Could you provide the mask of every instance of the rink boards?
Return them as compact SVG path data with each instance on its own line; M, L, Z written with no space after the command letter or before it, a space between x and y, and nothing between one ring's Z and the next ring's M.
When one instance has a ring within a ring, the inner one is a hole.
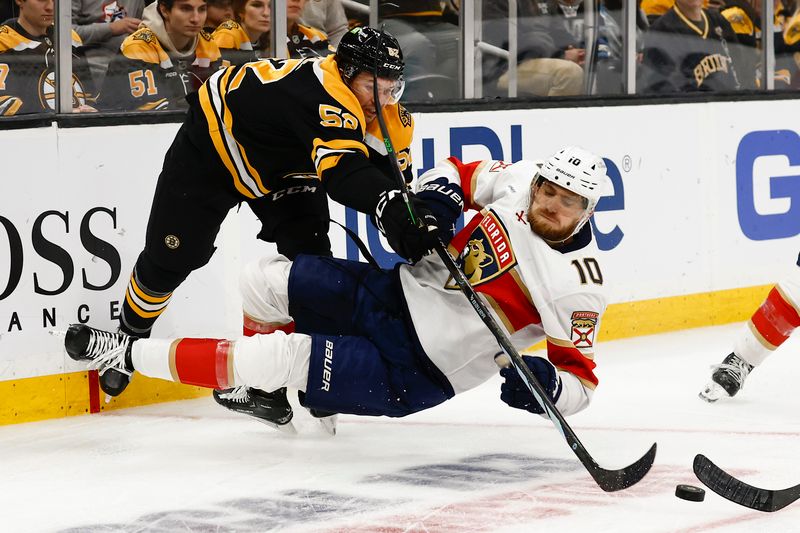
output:
M601 253L604 284L612 302L602 326L600 340L745 320L770 288L794 262L800 249L800 141L793 117L800 116L800 102L779 101L415 114L416 133L411 153L418 173L451 154L465 160L543 158L565 144L578 144L604 156L615 188L599 204L593 227ZM13 423L206 394L203 390L137 377L121 398L105 405L92 376L63 354L59 340L47 332L80 320L104 328L113 328L130 271L143 242L149 207L161 161L178 124L0 131L0 153L4 166L0 237L0 423ZM275 251L273 246L254 240L260 226L246 207L228 217L217 239L218 251L207 266L191 275L156 326L154 336L236 336L240 329L239 268L249 260ZM333 218L357 230L381 264L388 265L397 260L365 217L332 204ZM339 228L331 231L336 255L356 259L358 253Z

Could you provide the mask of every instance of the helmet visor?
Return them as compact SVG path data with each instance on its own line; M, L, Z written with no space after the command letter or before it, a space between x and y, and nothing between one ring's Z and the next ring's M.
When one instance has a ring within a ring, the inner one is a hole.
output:
M396 79L392 79L381 77L377 77L378 87L378 97L382 106L398 103L403 93L405 86L404 78L402 76ZM371 76L359 76L352 81L350 85L351 89L358 97L367 99L374 98L374 78Z

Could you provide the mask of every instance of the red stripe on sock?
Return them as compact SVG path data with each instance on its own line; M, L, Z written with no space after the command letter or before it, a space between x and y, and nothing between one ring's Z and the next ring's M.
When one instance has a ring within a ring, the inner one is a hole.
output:
M773 288L764 302L754 314L751 319L756 329L767 342L776 347L780 346L800 324L800 317L795 309L787 302L783 298L776 288Z
M228 373L228 362L233 350L233 342L222 339L206 339L186 338L180 340L175 347L175 369L181 383L219 389L229 388L233 378Z

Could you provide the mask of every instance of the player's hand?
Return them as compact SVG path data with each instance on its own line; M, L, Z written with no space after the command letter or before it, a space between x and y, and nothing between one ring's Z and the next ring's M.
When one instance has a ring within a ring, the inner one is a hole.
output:
M378 229L385 235L390 246L402 257L412 262L418 261L438 244L438 224L435 216L424 202L413 195L409 195L409 199L413 206L414 212L418 219L417 223L413 222L407 206L399 190L393 190L382 193L376 208L376 221Z
M464 206L463 191L459 185L450 183L446 178L442 177L431 181L422 186L415 196L424 201L436 218L439 228L439 237L443 243L448 244L455 232L455 223L463 211Z
M519 375L514 366L501 369L500 374L505 380L501 386L501 400L513 408L522 409L537 414L543 414L544 411L530 391L527 385ZM541 357L523 355L523 360L555 404L561 394L562 383L557 370L550 361Z

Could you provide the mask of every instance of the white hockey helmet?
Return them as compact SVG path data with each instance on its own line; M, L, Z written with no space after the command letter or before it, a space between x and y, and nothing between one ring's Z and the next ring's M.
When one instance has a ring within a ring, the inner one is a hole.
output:
M606 166L602 158L580 147L569 146L562 149L545 161L538 171L537 178L543 178L555 184L579 195L587 200L587 205L571 236L576 234L591 217L599 200L609 189L610 181L606 173Z

